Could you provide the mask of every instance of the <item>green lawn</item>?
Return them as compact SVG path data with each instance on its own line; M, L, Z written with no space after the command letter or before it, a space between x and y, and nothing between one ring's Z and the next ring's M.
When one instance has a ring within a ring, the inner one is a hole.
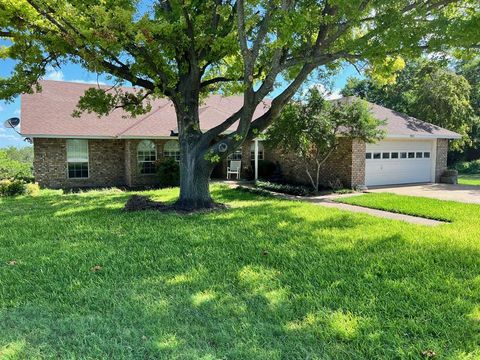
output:
M401 210L449 219L452 223L433 228L376 218L303 203L263 197L215 186L214 198L230 205L230 211L183 216L153 212L125 213L120 210L130 194L114 191L64 195L53 191L44 192L37 198L0 199L0 359L68 358L78 359L419 359L423 350L434 350L438 359L477 359L480 355L480 206L382 195L354 197L349 201L387 207L395 205ZM173 200L176 190L145 192L160 200Z
M460 174L458 180L459 184L468 185L480 185L480 174Z

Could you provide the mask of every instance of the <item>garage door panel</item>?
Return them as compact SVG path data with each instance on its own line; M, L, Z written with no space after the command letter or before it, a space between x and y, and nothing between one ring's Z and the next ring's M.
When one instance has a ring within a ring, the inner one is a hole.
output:
M432 158L433 141L383 141L376 144L367 144L367 152L371 157L366 159L366 185L369 186L410 183L423 182L430 182L432 176L433 156ZM414 158L399 158L401 153L415 153ZM381 159L374 159L374 153L382 153ZM399 157L398 159L391 158L392 152ZM388 158L384 158L383 153L388 153ZM427 153L429 157L425 159L424 154Z

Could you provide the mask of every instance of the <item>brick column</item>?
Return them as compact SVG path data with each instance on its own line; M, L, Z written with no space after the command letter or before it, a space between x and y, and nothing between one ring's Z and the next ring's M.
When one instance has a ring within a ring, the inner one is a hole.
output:
M439 182L441 176L445 170L447 170L448 143L448 139L437 139L436 148L436 153L435 176L435 182Z
M358 140L352 140L352 158L351 181L351 187L353 188L359 185L365 185L365 168L366 164L365 159L366 145L364 141Z

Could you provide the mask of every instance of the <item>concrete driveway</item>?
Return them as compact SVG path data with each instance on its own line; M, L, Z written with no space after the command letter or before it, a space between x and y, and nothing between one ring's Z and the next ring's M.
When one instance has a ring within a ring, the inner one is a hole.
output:
M368 192L386 192L401 195L406 195L424 197L468 203L473 203L480 204L480 186L464 185L436 184L417 184L413 185L406 185L369 188Z

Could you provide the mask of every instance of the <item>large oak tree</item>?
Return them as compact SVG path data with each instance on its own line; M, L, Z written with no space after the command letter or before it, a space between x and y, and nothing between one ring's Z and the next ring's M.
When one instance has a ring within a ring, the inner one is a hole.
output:
M87 91L79 103L79 111L93 111L104 116L115 108L122 107L134 115L149 111L148 100L160 96L171 98L176 110L181 151L181 177L179 207L200 208L213 206L207 182L216 160L225 157L244 142L254 137L268 126L313 71L335 70L342 61L366 62L388 74L389 66L397 63L398 56L415 58L425 51L444 51L453 46L463 48L479 46L480 11L477 0L169 0L145 2L131 0L0 0L0 37L7 39L11 45L0 50L0 56L16 60L16 66L10 77L0 80L0 98L10 100L22 92L29 92L50 66L60 67L68 62L77 63L89 71L110 75L117 81L130 83L138 88L138 92L106 91L93 88ZM214 92L243 94L243 106L219 125L207 131L202 131L199 122L199 108L202 98ZM270 109L259 118L253 118L255 108L277 88ZM237 124L234 132L221 136L232 124Z

